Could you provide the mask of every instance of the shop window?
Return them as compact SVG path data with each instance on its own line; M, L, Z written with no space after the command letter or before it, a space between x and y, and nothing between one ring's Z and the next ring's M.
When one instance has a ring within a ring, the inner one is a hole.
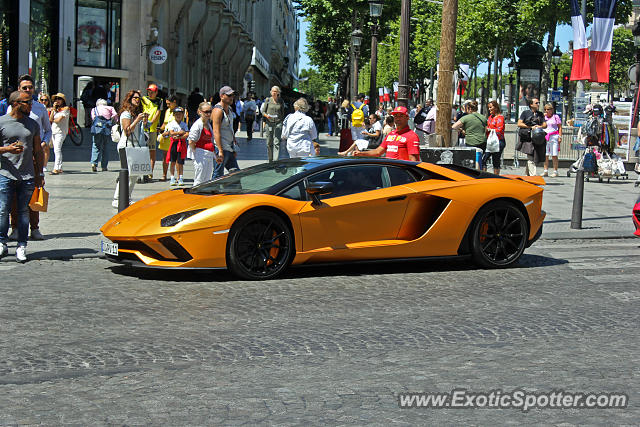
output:
M42 0L31 0L29 35L30 40L29 59L29 74L33 77L36 89L47 93L50 91L49 84L54 67L51 54L54 50L54 42L53 44L54 33L53 29L56 28L55 9L53 2Z
M77 0L76 5L76 65L97 67L120 68L121 26L121 0Z

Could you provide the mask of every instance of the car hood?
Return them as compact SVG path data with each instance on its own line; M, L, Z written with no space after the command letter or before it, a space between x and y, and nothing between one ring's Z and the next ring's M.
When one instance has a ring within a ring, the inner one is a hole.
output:
M214 195L188 194L181 190L170 190L153 195L135 203L113 217L102 226L100 230L106 237L139 237L163 234L171 234L175 232L214 226L218 224L224 224L225 220L233 216L233 206L243 198L250 196L245 194L239 195L228 195L224 194ZM161 227L160 223L161 219L167 216L197 209L205 210L193 216L172 227Z

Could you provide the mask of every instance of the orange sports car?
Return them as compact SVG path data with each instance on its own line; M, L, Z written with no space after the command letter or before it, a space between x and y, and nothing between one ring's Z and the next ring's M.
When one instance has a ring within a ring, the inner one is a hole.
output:
M102 241L102 249L108 259L119 263L152 267L197 268L226 268L243 279L266 279L276 277L290 265L434 257L471 257L483 268L507 267L517 262L524 250L540 236L545 215L541 208L544 180L539 177L499 176L454 165L442 165L373 158L318 158L290 159L254 166L192 188L164 191L133 204L109 220L100 230L109 241Z

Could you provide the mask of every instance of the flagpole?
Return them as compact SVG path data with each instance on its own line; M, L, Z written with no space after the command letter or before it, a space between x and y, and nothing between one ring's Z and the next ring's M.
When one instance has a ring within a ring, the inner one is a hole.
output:
M586 20L586 0L581 0L581 11L582 19L585 29L585 37L586 35L586 29L587 25ZM580 79L577 83L576 94L576 98L584 96L584 81Z

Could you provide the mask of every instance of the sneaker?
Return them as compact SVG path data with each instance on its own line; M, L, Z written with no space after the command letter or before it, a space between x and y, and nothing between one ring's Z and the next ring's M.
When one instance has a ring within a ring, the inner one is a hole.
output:
M558 171L556 170L549 176L553 177L557 177L558 175Z
M39 230L40 229L34 229L32 230L31 231L31 240L44 240L44 237Z
M17 241L18 239L18 232L17 228L13 228L11 233L9 234L8 239L12 241Z
M93 164L91 166L92 172L97 172L97 165Z
M171 176L170 181L170 186L175 186L177 182L176 181L175 177L173 176Z
M1 243L0 244L0 259L8 254L8 248L7 244Z
M43 167L43 173L46 173L47 172L47 168L45 167Z
M27 260L26 251L26 247L24 246L18 246L16 250L16 261L21 263L25 263Z
M108 171L108 168L106 167L102 168L101 170L104 172Z
M545 177L548 176L548 170L544 170L541 176Z
M178 186L183 186L184 184L183 178L179 178L178 181Z

